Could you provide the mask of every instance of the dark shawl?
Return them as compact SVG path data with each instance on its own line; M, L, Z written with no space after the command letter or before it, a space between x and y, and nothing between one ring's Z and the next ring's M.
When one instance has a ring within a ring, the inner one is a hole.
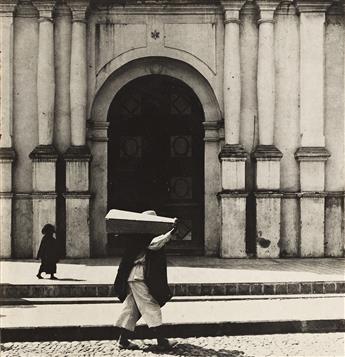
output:
M47 233L49 234L44 235L41 241L39 249L37 255L37 259L41 259L42 264L40 270L49 274L53 274L56 273L56 264L59 260L58 251L58 246L56 240L51 233Z
M116 278L114 284L114 288L115 294L120 300L122 302L126 299L128 291L128 278L137 257L144 250L146 254L144 270L144 276L145 282L148 287L150 293L157 302L162 306L169 300L171 299L172 295L167 282L167 266L165 253L163 248L157 251L146 249L154 237L151 235L142 235L141 237L131 236L126 236L126 245L124 254L119 266Z

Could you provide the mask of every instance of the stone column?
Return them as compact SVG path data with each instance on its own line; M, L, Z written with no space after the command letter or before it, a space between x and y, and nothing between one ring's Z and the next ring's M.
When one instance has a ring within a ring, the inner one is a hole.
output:
M316 0L312 0L307 2L297 1L297 7L300 13L300 114L301 146L297 150L295 156L300 164L300 179L301 197L300 201L301 217L301 235L299 248L301 257L324 257L324 235L325 195L324 191L325 185L325 162L330 155L325 147L324 124L324 77L325 73L324 62L324 47L325 13L331 2Z
M86 13L88 1L80 1L68 0L68 4L72 11L72 33L71 56L70 87L71 136L71 145L64 155L66 163L66 191L65 195L66 203L66 257L90 257L90 221L89 217L90 201L89 167L91 158L90 151L86 144L87 88L87 53L86 30Z
M0 6L0 100L0 130L1 134L0 139L0 213L0 244L1 248L0 253L0 258L10 258L12 253L12 200L13 196L12 173L12 168L15 155L12 139L13 131L12 133L13 87L13 14L15 7L16 1L6 0Z
M259 144L253 153L253 157L256 161L256 190L262 192L256 193L256 225L257 257L262 258L279 258L280 216L281 195L273 192L279 190L280 186L280 161L282 154L274 145L275 94L275 66L274 43L274 12L280 1L257 1L260 10L259 29L258 60L257 91L258 99L259 139Z
M246 232L246 195L244 194L245 186L245 169L246 153L242 145L240 145L240 120L241 96L240 42L239 32L240 28L239 12L245 1L222 1L224 12L224 80L223 85L224 107L224 124L225 144L222 149L219 158L221 162L222 182L222 191L220 195L222 214L222 231L220 247L220 256L224 258L238 258L246 256L245 236Z
M39 12L39 37L38 56L37 79L37 102L38 124L38 145L29 156L33 162L33 256L36 256L41 237L41 230L44 224L49 223L55 225L56 221L56 168L57 154L53 144L54 114L55 88L54 47L54 28L52 14L55 1L41 0L33 2Z

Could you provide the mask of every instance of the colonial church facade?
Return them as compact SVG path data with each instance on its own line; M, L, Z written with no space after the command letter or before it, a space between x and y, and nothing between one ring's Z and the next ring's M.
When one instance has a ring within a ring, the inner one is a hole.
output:
M168 250L174 254L219 256L225 258L344 257L345 127L344 2L328 0L151 0L0 0L0 130L0 212L1 258L35 258L44 223L56 224L59 243L64 256L73 258L117 255L120 249L119 239L106 233L104 217L110 208L138 211L154 209L161 215L180 218L186 234L185 240L171 242Z

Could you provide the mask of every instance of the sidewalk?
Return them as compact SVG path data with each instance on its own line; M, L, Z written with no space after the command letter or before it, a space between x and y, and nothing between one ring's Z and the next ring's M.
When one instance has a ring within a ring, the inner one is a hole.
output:
M202 301L174 299L163 307L164 330L166 335L172 337L203 336L232 335L264 334L310 332L335 332L345 331L344 295L335 295L311 296L302 298L298 297L244 298L227 298L215 301L206 299ZM114 324L122 308L121 304L114 301L106 303L102 302L90 304L86 303L49 305L40 305L2 306L1 311L1 333L3 342L20 341L114 339L118 334L118 329ZM135 333L135 338L149 338L151 331L140 321Z
M310 259L224 259L209 257L185 257L169 256L168 261L168 272L169 282L177 284L186 283L241 283L245 282L252 283L266 282L335 281L345 281L345 259L334 259L330 258ZM119 262L119 258L106 258L104 259L70 259L62 260L58 263L57 272L59 279L53 284L113 284ZM51 284L50 280L38 280L36 276L39 266L39 261L35 260L0 260L1 284Z
M184 257L170 256L168 260L168 280L175 296L230 295L295 294L330 293L345 293L345 259L224 259L204 257ZM58 264L57 271L58 280L54 281L47 279L40 280L36 278L39 262L35 260L28 260L18 261L4 260L0 261L1 280L0 287L0 297L5 298L40 297L112 297L112 287L119 262L119 258L109 258L107 259L85 259L63 260Z

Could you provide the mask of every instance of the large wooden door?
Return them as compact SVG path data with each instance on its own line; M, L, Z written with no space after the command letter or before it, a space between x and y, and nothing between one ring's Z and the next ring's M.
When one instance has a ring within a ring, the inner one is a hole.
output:
M203 253L204 211L204 146L203 113L200 103L192 90L180 81L166 76L150 75L130 82L116 95L109 111L108 184L108 209L115 208L139 212L153 208L160 215L180 218L186 230L190 230L185 239L170 242L168 248L171 253L192 254L199 254ZM117 240L110 236L108 241L110 250L116 252Z

